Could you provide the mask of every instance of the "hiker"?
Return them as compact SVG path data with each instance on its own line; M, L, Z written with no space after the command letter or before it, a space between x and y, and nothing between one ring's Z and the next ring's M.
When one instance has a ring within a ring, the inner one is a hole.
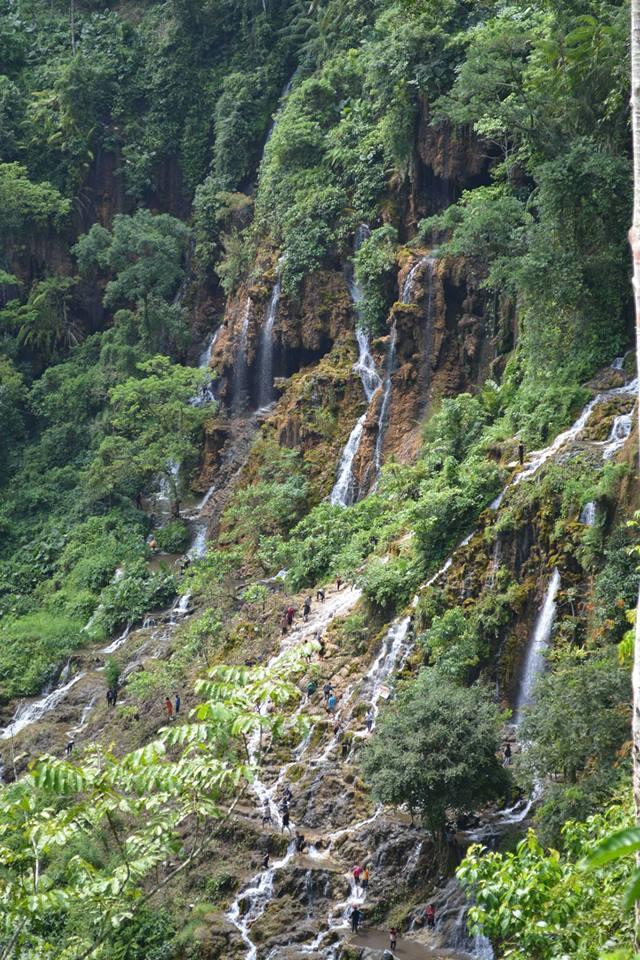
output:
M336 716L333 727L333 732L336 739L340 740L343 734L343 730L341 720Z
M518 454L519 462L521 466L524 464L524 460L525 450L524 444L521 440L518 444Z
M308 699L310 699L317 690L317 685L314 680L310 680L307 684L306 690Z
M265 799L263 803L262 822L263 827L268 823L272 824L273 820L272 819L270 804L268 799Z
M173 705L171 699L168 697L166 697L165 702L165 706L168 720L173 718Z
M280 810L282 814L288 813L289 811L289 803L288 798L284 797L281 802L280 806Z
M181 705L181 699L180 695L176 691L175 696L175 712L176 716L179 714Z
M342 741L341 754L342 760L346 760L348 756L350 748L350 741L345 737Z
M324 658L326 654L326 642L322 634L318 639L319 645L319 649L318 653L320 658Z
M289 606L286 611L287 624L290 628L292 626L296 610L293 606Z
M290 827L289 822L290 816L289 812L288 807L282 812L282 833L285 829L290 831Z
M117 700L118 695L118 691L117 687L112 687L111 690L111 704L114 708L115 707Z
M366 893L368 889L369 881L369 870L367 866L365 866L362 872L361 877L361 884L363 892Z
M395 927L391 927L389 931L389 945L391 951L395 951L397 943L397 930Z
M336 590L339 592L343 583L342 577L338 576L336 578Z
M283 798L288 802L286 803L290 803L292 799L292 792L288 784L284 786L283 794Z
M425 914L425 919L427 927L431 929L435 929L435 909L433 904L429 904L426 909Z
M356 887L360 887L360 879L362 872L362 867L357 865L353 868L353 876L355 883Z
M106 694L106 698L108 706L112 706L113 704L113 693L111 689L112 688L108 688Z
M335 710L337 702L335 695L334 696L333 691L329 696L327 700L326 708L329 713L333 713Z
M323 695L325 700L327 700L331 694L333 689L331 682L326 682L323 687Z
M374 721L374 717L373 713L370 709L365 716L365 723L368 733L372 731Z
M73 738L69 740L68 741L65 748L65 753L68 757L72 753L74 745L74 740Z
M270 856L269 851L266 851L263 857L261 864L263 870L267 870L269 866L269 860Z
M504 749L504 755L503 766L506 767L510 765L512 757L511 744L507 743Z
M288 629L288 620L286 611L282 614L281 623L281 630L282 636L286 636Z
M311 597L307 596L304 601L303 606L303 620L305 623L308 622L308 618L311 611Z
M351 912L351 928L353 933L358 934L358 928L362 918L361 912L356 905Z
M295 840L296 852L303 852L306 842L304 835L297 833Z
M149 549L154 552L157 550L158 546L157 542L155 538L153 536L149 542Z
M319 602L324 602L325 598L325 591L323 588L319 588L316 593L316 600Z

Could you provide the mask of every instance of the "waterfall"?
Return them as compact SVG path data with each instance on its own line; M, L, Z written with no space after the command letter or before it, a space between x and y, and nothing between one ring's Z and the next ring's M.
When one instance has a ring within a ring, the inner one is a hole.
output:
M5 727L0 735L0 739L5 740L14 736L26 727L34 723L51 711L63 700L70 689L84 677L85 673L79 673L65 684L29 703L24 702L19 705L10 723Z
M616 452L624 445L631 432L633 423L631 415L627 413L615 417L613 423L610 435L603 451L603 459L607 460L613 457Z
M555 619L556 609L556 597L560 584L560 576L558 570L554 569L548 585L542 607L538 613L526 655L518 692L515 714L515 722L516 726L520 725L524 709L533 703L536 683L545 666L545 653L548 648Z
M606 400L621 396L635 396L638 388L638 380L634 379L623 386L607 390L598 394L587 403L574 423L568 429L557 435L552 444L540 451L534 451L529 455L528 460L523 469L517 473L512 483L516 485L533 477L548 460L552 457L566 444L576 439L585 427L595 407ZM622 426L618 426L616 430L623 430Z
M215 401L216 397L212 378L201 386L197 393L191 400L192 405L198 407L203 406L208 403ZM204 370L209 370L212 351L218 338L220 331L219 327L207 340L205 346L198 359L198 368Z
M589 527L594 525L596 517L596 505L595 501L588 501L580 512L579 522Z
M259 383L259 397L258 404L260 408L268 408L274 399L273 378L273 357L274 347L273 332L277 314L281 291L281 259L279 263L275 282L268 306L265 322L262 330L260 348Z
M343 450L337 474L337 478L329 498L332 505L349 506L357 500L359 491L353 472L353 464L360 445L368 412L372 399L382 382L371 354L369 340L366 332L357 324L356 333L359 353L357 361L353 368L359 375L368 406L356 423ZM351 270L349 284L352 301L357 312L364 295ZM353 251L356 253L362 243L370 234L369 227L365 224L360 224L356 231Z
M248 385L248 367L247 356L248 334L252 303L251 298L247 296L241 327L239 340L234 361L232 400L234 411L239 414L246 410L248 403L247 389Z
M330 495L330 502L335 505L347 506L356 501L358 493L356 479L353 474L353 463L359 448L369 408L368 406L355 425L350 435L343 451L338 471L337 479ZM358 372L362 383L364 393L369 405L375 393L381 385L381 381L371 354L367 335L364 331L358 328L356 333L359 349L359 358L353 369Z
M392 375L395 369L397 341L397 326L394 318L390 334L389 343L385 366L385 376L382 399L378 421L378 429L374 453L374 463L376 476L379 474L382 464L384 442L391 403L392 383Z

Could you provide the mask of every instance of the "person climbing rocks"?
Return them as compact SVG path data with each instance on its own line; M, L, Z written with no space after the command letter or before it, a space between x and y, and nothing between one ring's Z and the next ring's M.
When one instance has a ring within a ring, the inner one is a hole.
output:
M331 692L327 700L326 706L328 713L334 713L336 707L337 701L335 696L333 692Z
M282 814L282 833L285 829L290 832L290 823L289 825L290 816L288 807Z
M156 539L152 536L151 540L149 542L149 549L153 552L157 551L158 545Z
M356 887L360 887L360 880L362 872L362 866L356 865L352 872Z
M290 628L292 626L295 615L295 609L293 606L289 606L286 611L287 624Z
M309 615L311 611L311 596L307 596L304 601L303 606L303 620L305 623L308 622Z
M111 688L108 688L106 692L106 697L107 703L109 707L113 705L113 692Z
M319 602L324 602L325 598L325 591L323 588L319 588L316 593L316 600Z
M295 843L296 851L300 853L304 851L304 847L306 846L306 841L304 836L300 833L296 833Z
M317 685L314 680L310 680L307 684L306 690L308 699L310 699L317 690Z
M391 951L395 951L397 944L397 930L395 927L391 927L389 931L389 945Z
M289 812L289 801L285 796L281 801L280 806L280 810L283 815Z
M337 576L336 579L336 590L339 592L343 583L343 579L339 576Z
M282 636L286 636L288 629L288 623L287 612L285 611L282 616L280 624L281 626L281 630Z
M341 753L341 759L346 760L349 753L350 747L350 740L345 736L342 740Z
M369 882L369 870L367 866L365 866L361 874L360 880L362 889L365 894L368 890Z
M269 867L269 861L270 855L269 851L266 851L263 857L261 864L263 870L267 870Z
M173 704L170 698L166 696L165 702L165 706L168 720L173 718Z
M65 755L70 756L73 750L74 744L75 742L73 738L69 739L66 745L65 750Z
M326 642L323 635L320 635L318 639L319 647L318 654L321 659L324 659L326 652Z
M342 738L344 732L341 721L337 716L334 721L333 730L334 736L338 741Z
M175 695L175 711L176 717L180 712L181 702L181 698L178 692L176 692Z
M518 457L521 467L524 463L525 447L523 442L519 440L518 447Z
M368 733L372 731L374 721L374 717L373 713L370 709L365 716L365 723Z
M291 789L288 784L284 786L283 795L283 799L287 801L287 803L291 803L293 796Z
M357 934L360 923L362 918L362 914L358 907L354 906L351 913L351 928L353 933Z
M433 904L429 904L426 909L425 914L425 920L426 924L429 929L435 929L435 909Z
M512 756L512 752L511 747L508 742L505 746L503 756L504 756L503 765L505 767L509 766L511 762Z
M272 824L272 818L270 804L268 798L263 801L262 824L264 827L267 823Z

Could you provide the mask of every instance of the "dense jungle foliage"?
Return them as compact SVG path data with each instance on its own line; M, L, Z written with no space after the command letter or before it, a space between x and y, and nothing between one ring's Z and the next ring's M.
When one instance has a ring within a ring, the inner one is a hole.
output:
M147 905L159 864L195 859L203 836L252 777L239 743L257 724L252 705L271 698L280 710L294 699L299 663L284 663L284 677L262 669L224 673L222 657L260 632L272 610L264 582L285 568L289 591L312 589L339 577L362 589L365 609L345 620L343 640L355 654L433 576L502 490L519 442L540 447L570 424L591 393L583 384L629 347L631 303L626 236L631 207L627 4L591 0L527 3L515 0L168 0L121 4L92 0L0 0L0 705L40 691L56 680L70 653L108 638L188 592L203 609L176 633L171 653L127 681L136 706L121 715L132 724L148 702L208 671L195 722L122 755L97 749L76 765L49 759L0 794L0 957L163 959L194 956L170 910L158 917ZM536 813L536 830L513 849L482 855L472 847L459 876L476 900L470 917L507 958L593 958L627 943L632 918L621 906L629 872L624 864L587 873L583 862L600 838L629 821L629 671L624 642L637 590L636 528L628 525L632 483L626 463L594 463L586 457L549 465L537 483L514 488L483 548L527 523L539 534L538 574L557 565L564 575L549 671L523 727L531 746L507 772L495 760L504 713L493 704L488 679L506 633L529 617L532 586L503 566L491 585L461 593L438 584L420 590L413 623L417 642L412 674L384 718L362 768L377 799L416 810L436 833L449 811L549 784ZM180 578L168 558L185 552L191 540L183 509L193 503L208 421L221 411L196 360L210 331L194 325L185 301L204 289L221 323L226 299L280 257L284 295L297 303L317 271L349 262L358 224L372 227L352 259L363 296L358 319L373 335L385 334L399 268L412 250L464 260L486 298L493 336L506 360L499 379L442 401L424 425L414 463L387 463L373 492L347 509L332 505L313 483L304 455L261 435L252 447L252 481L233 489L208 552ZM443 203L414 217L409 199L427 126L476 159L476 171ZM464 741L455 778L444 769L446 732ZM432 732L413 745L409 766L403 745L416 725ZM597 521L589 528L576 519L590 501L598 504ZM181 829L189 817L198 825L188 849ZM268 721L277 740L282 717ZM153 561L152 536L165 560Z

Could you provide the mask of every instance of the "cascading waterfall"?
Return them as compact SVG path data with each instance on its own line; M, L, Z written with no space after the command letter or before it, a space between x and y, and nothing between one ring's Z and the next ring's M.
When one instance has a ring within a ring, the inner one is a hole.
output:
M380 407L377 436L374 453L374 465L377 478L379 474L382 464L384 442L391 404L392 382L392 376L395 369L397 342L397 326L394 318L390 333L388 349L385 366L385 375L382 400Z
M274 341L273 334L281 293L281 266L282 260L280 260L274 285L268 306L265 322L262 330L260 348L259 383L259 407L264 409L270 406L274 399L273 366Z
M522 719L523 712L529 705L533 703L536 684L545 667L545 654L550 642L556 611L556 597L560 584L560 575L557 569L554 569L547 587L543 604L538 614L525 658L516 704L515 717L515 723L518 727Z
M335 505L347 506L353 503L357 498L358 492L356 479L353 473L353 463L359 448L369 407L365 411L358 420L350 435L343 451L338 471L337 479L330 496L330 502ZM370 349L368 338L365 332L358 327L356 334L359 350L359 357L354 369L360 376L365 396L369 406L381 383Z
M247 296L241 327L240 335L234 361L232 396L233 407L236 414L241 414L247 409L248 403L248 363L247 358L248 334L252 303L251 298Z
M55 708L66 696L70 689L76 685L86 674L80 672L66 683L34 701L20 704L17 709L10 723L5 727L0 735L0 739L4 740L9 739L28 726L41 719Z
M627 413L615 417L609 438L606 442L603 452L603 459L607 460L613 457L624 445L631 432L633 423L631 415Z
M371 354L367 333L359 326L359 306L364 294L351 269L349 277L349 287L356 314L356 336L359 352L358 359L353 369L360 377L368 406L356 423L347 441L342 454L335 483L329 498L332 505L349 506L358 499L357 481L353 474L353 464L359 448L372 399L382 382ZM365 224L360 224L356 231L353 252L357 253L360 246L370 235L369 227Z

